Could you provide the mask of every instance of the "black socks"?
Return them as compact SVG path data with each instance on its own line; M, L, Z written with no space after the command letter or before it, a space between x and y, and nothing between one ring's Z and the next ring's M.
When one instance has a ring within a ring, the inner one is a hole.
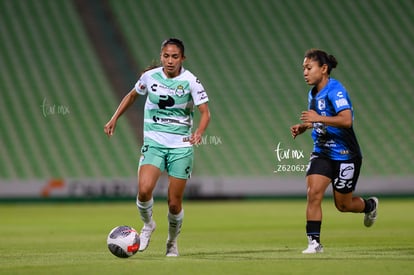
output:
M364 198L365 206L365 207L363 211L364 213L368 213L374 210L376 206L376 204L374 200L372 199L365 200Z
M316 240L319 244L320 242L320 237L321 225L321 221L307 221L306 228L307 236L311 238L312 240Z

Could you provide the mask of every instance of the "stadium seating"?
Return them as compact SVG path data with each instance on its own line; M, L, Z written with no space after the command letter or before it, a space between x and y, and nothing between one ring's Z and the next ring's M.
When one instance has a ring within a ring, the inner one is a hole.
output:
M290 137L289 126L297 122L300 111L306 108L306 93L308 88L304 83L301 70L302 57L305 50L312 47L322 48L335 55L339 61L339 65L332 75L342 81L350 92L354 104L356 121L355 126L364 154L364 168L362 173L368 175L412 175L412 169L407 163L412 163L413 132L407 115L414 101L411 91L413 57L410 46L414 41L414 36L411 30L414 5L412 1L371 1L248 1L180 1L179 5L174 2L157 1L111 0L110 2L137 61L144 65L157 56L161 39L171 36L178 36L186 42L188 59L186 66L199 75L209 92L213 119L207 135L220 137L221 145L214 146L206 140L207 145L197 149L198 162L196 166L198 173L209 175L270 175L277 162L274 150L279 142L288 149L305 151L307 156L311 149L309 137L301 137L293 142Z
M351 94L355 110L355 128L364 153L363 175L413 175L411 167L414 143L410 109L414 104L412 72L414 63L412 21L414 17L414 3L408 0L392 1L344 1L270 1L217 1L163 1L109 0L109 4L137 64L143 69L159 56L160 42L164 39L173 36L183 39L186 45L186 67L198 75L209 94L212 121L201 145L196 148L195 174L203 176L272 176L278 164L306 164L311 148L310 135L291 140L289 126L298 122L299 114L306 106L307 87L302 78L302 60L305 50L312 47L323 48L337 57L339 65L332 75L343 82ZM14 179L61 177L84 178L135 176L139 144L132 125L125 119L118 124L117 134L109 140L103 134L103 126L112 114L119 101L104 74L72 1L0 0L0 69L0 85L2 96L0 103L0 120L2 132L0 142L0 179ZM302 150L305 157L300 159L289 158L279 162L275 150L279 144L286 150Z
M103 134L103 127L119 103L103 74L101 68L73 6L70 1L38 1L34 0L22 1L0 1L1 42L0 51L2 55L0 80L2 93L0 122L2 126L0 172L1 178L6 179L13 178L22 179L58 177L75 178L129 176L136 169L138 146L131 126L124 121L118 125L118 135L110 141Z

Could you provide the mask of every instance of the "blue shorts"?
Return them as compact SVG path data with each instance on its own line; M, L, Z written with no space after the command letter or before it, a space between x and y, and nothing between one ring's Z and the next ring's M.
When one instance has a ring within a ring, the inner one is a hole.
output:
M327 177L332 180L332 185L334 190L340 193L346 194L354 191L358 180L362 163L362 159L359 157L348 160L343 160L339 161L326 158L313 153L310 159L310 163L306 175L319 174Z
M141 157L139 162L139 166L143 165L148 164L158 167L162 172L166 170L169 175L178 178L182 179L186 179L190 178L193 167L193 147L169 148L159 147L147 144L144 144L141 149Z

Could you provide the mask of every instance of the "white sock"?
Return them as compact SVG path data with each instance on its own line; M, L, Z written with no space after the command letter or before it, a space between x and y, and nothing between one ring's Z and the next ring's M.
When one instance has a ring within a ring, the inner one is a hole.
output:
M184 211L182 208L181 212L176 215L169 213L168 214L169 229L168 232L168 241L172 241L176 240L176 239L180 233L182 224L183 222L184 215Z
M137 199L136 202L140 215L141 219L144 223L145 224L149 224L152 220L153 207L154 201L152 197L151 200L150 200L146 202L142 202Z

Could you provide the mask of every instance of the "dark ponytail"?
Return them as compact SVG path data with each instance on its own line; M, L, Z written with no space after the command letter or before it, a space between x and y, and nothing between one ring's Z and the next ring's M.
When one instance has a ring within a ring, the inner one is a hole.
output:
M305 58L308 58L317 61L319 64L321 66L325 64L328 66L328 75L330 74L332 69L337 67L338 63L336 59L333 55L328 54L324 51L319 49L310 49L305 52Z

